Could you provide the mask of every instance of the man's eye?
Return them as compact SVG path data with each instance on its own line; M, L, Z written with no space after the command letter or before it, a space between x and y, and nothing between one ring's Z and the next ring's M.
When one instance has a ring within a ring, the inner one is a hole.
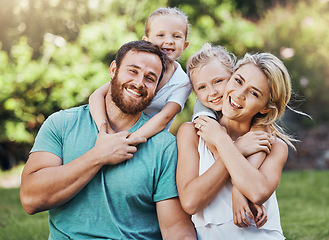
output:
M146 80L150 82L155 82L155 79L152 77L146 77Z

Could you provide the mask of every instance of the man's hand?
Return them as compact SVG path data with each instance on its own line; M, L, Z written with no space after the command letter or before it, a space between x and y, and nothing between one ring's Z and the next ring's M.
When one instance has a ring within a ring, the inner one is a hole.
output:
M140 137L132 137L128 138L131 133L128 131L122 131L118 133L108 133L108 123L105 121L101 124L99 133L94 147L92 150L96 155L98 159L100 159L103 165L110 164L110 165L117 164L133 157L133 153L137 151L136 145L146 142L146 138Z

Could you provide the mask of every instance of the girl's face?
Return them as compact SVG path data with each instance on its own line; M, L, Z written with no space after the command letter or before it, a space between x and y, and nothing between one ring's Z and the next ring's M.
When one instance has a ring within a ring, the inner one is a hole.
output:
M142 40L148 41L158 46L162 51L166 53L169 58L173 61L179 58L186 47L188 46L189 42L186 41L186 34L185 36L187 26L185 20L180 17L176 16L159 16L155 16L151 21L150 26L149 37L144 36Z
M190 75L190 79L194 90L201 103L205 106L215 111L222 111L222 101L225 87L231 75L230 71L221 63L216 60L212 60L212 61L208 63L199 69L195 69Z
M264 114L268 112L267 103L270 97L270 90L268 80L265 74L255 65L251 63L242 66L232 75L231 79L227 83L224 96L222 113L226 118L242 121L251 121L254 116L258 113Z

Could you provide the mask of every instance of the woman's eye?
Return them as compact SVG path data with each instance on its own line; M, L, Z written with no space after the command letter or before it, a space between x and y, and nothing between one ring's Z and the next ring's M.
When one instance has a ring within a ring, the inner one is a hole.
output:
M252 91L250 93L254 96L258 98L258 94L256 92Z
M198 86L198 90L201 90L205 88L204 86L200 86L199 88Z

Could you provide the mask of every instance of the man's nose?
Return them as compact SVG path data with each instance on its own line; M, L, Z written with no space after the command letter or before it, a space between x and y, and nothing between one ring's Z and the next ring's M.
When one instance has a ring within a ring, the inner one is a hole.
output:
M135 83L136 87L139 87L144 85L144 78L143 74L139 74L135 77L134 81L134 85Z

